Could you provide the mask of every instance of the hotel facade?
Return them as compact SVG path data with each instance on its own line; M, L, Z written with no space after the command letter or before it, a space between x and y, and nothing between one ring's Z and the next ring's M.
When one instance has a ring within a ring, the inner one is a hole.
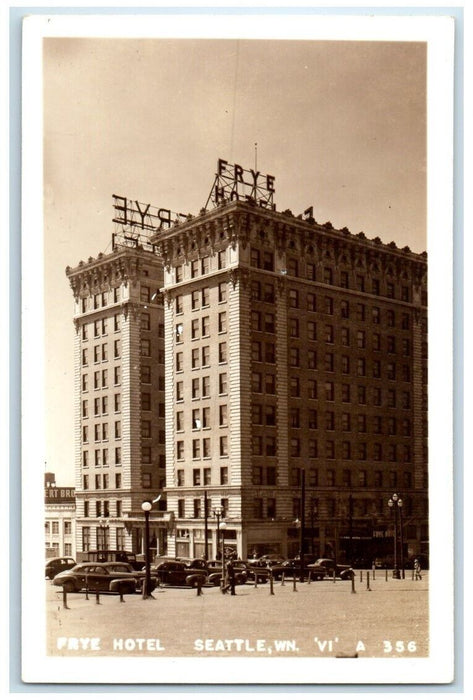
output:
M254 186L255 197L218 197L196 217L179 215L150 233L144 247L137 236L115 239L113 252L66 270L74 295L75 352L76 552L99 548L122 548L142 554L145 522L140 503L161 497L150 513L152 553L174 556L217 557L220 551L219 532L224 534L225 545L242 557L270 552L291 557L301 550L362 563L393 553L394 514L388 503L395 492L402 498L403 555L428 554L427 257L403 248L313 220L312 213L297 217L259 200ZM130 224L125 198L120 198L120 220ZM148 209L135 204L143 230Z
M292 557L300 550L300 525L304 525L304 551L361 561L392 553L394 515L387 502L394 493L401 495L405 555L426 552L428 544L427 373L427 257L342 230L242 201L232 201L157 235L155 241L164 265L164 294L166 393L166 504L176 517L168 542L168 553L180 556L202 556L206 531L212 555L218 554L216 512L223 509L225 543L242 557L270 552Z

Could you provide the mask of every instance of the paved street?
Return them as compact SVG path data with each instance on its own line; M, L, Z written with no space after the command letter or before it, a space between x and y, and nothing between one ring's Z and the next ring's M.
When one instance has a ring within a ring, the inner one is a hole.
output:
M138 595L126 595L122 604L118 597L102 595L97 605L95 595L69 594L67 598L68 609L63 608L62 591L46 580L48 623L48 654L67 656L234 656L333 657L339 655L366 657L393 657L408 658L428 656L428 573L419 581L413 581L409 570L405 580L385 579L385 572L379 570L367 591L366 572L356 574L354 595L350 581L298 583L294 592L292 580L274 583L274 595L270 594L270 584L238 586L236 596L222 595L218 588L204 588L201 597L193 589L161 588L153 593L153 599L144 600Z

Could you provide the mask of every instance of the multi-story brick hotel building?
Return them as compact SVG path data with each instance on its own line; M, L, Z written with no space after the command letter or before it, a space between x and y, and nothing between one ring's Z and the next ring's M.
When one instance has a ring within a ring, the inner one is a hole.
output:
M143 515L141 504L145 498L154 498L165 483L164 442L164 334L162 301L159 292L164 277L161 261L150 252L118 246L111 254L98 256L66 270L75 298L74 324L75 328L75 443L76 547L78 553L94 549L125 549L138 552L143 551ZM165 527L156 521L151 529L151 543L154 550L164 547Z
M211 557L218 553L216 512L223 508L225 543L245 558L255 551L294 555L300 548L300 523L304 524L305 551L352 559L369 559L392 552L393 510L387 503L394 493L401 495L405 555L428 551L427 449L427 257L366 236L316 223L311 215L296 217L289 212L277 212L268 200L238 196L236 173L232 197L223 197L226 188L216 189L215 206L194 217L181 217L151 237L154 253L117 247L114 253L68 271L76 298L76 348L78 537L88 526L85 502L106 497L123 539L124 510L136 524L129 532L138 533L144 522L138 507L146 493L155 496L163 481L159 467L154 472L147 459L156 464L163 442L162 377L165 370L166 513L151 514L158 538L163 521L167 521L167 554L181 556L202 556L207 551ZM103 370L102 345L111 339L101 337L103 319L108 321L112 338L121 344L122 359L109 358L109 373L121 368L121 412L109 426L109 458L121 445L121 463L104 466L101 420L83 413L88 390L90 407L107 395L94 382ZM151 304L146 290L162 287L164 307ZM103 284L122 295L102 306ZM88 426L91 460L102 459L102 466L83 462ZM81 297L98 300L97 308L82 307ZM92 365L87 372L82 357L87 349ZM121 443L113 431L117 421L121 421ZM152 373L150 383L143 383L143 371ZM103 503L89 516L104 513ZM97 476L109 478L97 488ZM82 384L87 373L93 386Z

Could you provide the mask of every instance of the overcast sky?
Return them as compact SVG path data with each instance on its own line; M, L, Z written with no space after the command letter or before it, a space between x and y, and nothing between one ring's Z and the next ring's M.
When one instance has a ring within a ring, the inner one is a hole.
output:
M111 249L112 193L180 212L197 214L209 195L219 157L248 169L254 166L254 143L258 142L258 171L274 175L276 210L290 209L297 215L313 204L315 220L359 232L421 252L426 249L426 56L424 44L388 42L68 39L46 39L44 46L44 133L46 404L47 424L46 447L47 470L55 472L58 485L73 485L73 299L64 268Z

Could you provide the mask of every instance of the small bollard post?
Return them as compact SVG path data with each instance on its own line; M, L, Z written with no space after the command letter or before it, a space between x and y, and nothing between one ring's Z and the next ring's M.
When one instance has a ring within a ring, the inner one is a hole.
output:
M375 567L373 564L372 571L372 579L374 582L375 578Z
M89 600L89 590L87 586L86 585L85 594L85 599L88 600Z
M281 586L284 586L285 584L285 572L283 572L281 578Z
M97 589L95 594L96 596L96 604L100 604L100 599L99 592Z
M63 608L65 609L69 609L67 603L67 591L65 587L63 587Z
M385 579L387 583L388 580L388 571L386 568L385 573Z
M294 567L293 569L293 592L297 592L296 579L296 575Z
M270 587L270 595L274 595L273 580L273 576L271 571L270 573L269 579Z
M197 596L201 596L202 594L202 583L200 579L198 579L197 584Z
M308 578L308 584L312 583L311 582L311 572L309 569Z
M366 587L368 591L371 591L370 584L370 573L368 570L367 575L367 583Z
M356 593L355 586L355 575L351 576L351 593L354 594Z
M255 576L254 587L257 588L258 580L257 572L255 572Z
M333 582L335 585L336 581L336 571L334 568L333 575Z
M123 594L123 591L121 590L119 591L120 603L124 603L125 602Z
M364 571L360 570L360 583L362 583L363 579L363 572Z

